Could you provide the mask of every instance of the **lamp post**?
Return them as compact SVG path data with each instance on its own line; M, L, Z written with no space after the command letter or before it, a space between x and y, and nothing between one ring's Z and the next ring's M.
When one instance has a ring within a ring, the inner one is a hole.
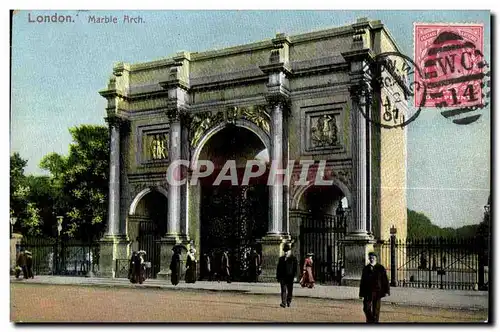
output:
M63 216L57 216L57 224L58 224L57 228L58 234L56 244L56 257L55 261L56 273L58 273L59 272L60 264L59 260L60 256L60 250L59 246L60 238L60 234L62 230Z
M57 216L57 221L58 225L57 227L58 233L58 237L60 237L60 233L62 230L63 216Z
M13 228L17 221L17 218L16 217L12 217L10 218L11 230L11 238L13 238Z

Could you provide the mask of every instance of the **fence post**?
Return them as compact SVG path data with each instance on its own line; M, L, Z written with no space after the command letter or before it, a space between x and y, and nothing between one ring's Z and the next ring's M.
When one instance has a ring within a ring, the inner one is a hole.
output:
M480 235L482 236L477 237L473 240L475 240L474 246L478 252L478 256L477 261L478 259L478 290L485 290L485 255L485 245L484 236Z
M429 273L428 278L428 288L432 288L432 249L433 238L429 238L428 243L429 257L428 264L428 269Z
M396 287L397 285L397 272L396 251L396 236L397 230L395 226L393 225L390 229L390 249L391 271L391 279L390 283L391 287Z

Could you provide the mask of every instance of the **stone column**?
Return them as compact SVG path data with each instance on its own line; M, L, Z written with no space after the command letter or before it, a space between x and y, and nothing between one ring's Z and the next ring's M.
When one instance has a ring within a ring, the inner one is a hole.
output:
M125 121L117 116L112 116L105 119L109 123L110 135L110 163L109 186L108 211L107 230L104 236L100 241L99 276L104 277L115 277L117 259L128 259L130 243L126 235L120 233L120 140L120 128Z
M182 208L183 204L182 191L186 190L187 183L182 185L174 184L168 178L168 207L167 232L163 238L158 242L161 248L160 255L160 265L161 269L157 276L160 279L169 279L171 272L169 267L171 260L173 247L178 244L183 244L188 248L189 238L186 233L187 229L184 224L181 228L182 215L183 211ZM167 114L170 123L169 136L169 165L176 161L182 160L183 156L182 152L182 130L181 109L176 98L171 98ZM173 176L175 180L179 181L186 178L186 171L180 165L171 170L174 171L166 176ZM172 91L168 92L176 97L178 88L177 87Z
M167 236L177 236L180 230L181 208L181 186L177 185L172 185L168 180L168 209L167 232ZM181 124L178 112L173 111L176 113L170 118L169 147L169 159L170 163L181 159ZM175 168L173 175L175 179L180 180L181 170L181 166Z
M269 105L270 115L270 120L271 150L270 148L271 168L270 173L277 170L282 170L286 169L288 163L283 159L287 157L288 148L287 143L288 128L286 118L290 110L289 99L288 80L287 76L291 73L287 66L288 58L288 41L286 37L280 35L273 42L281 46L271 53L270 64L260 67L263 72L269 75L266 98ZM282 253L283 244L291 240L287 227L288 223L287 216L288 218L287 205L284 200L287 196L286 191L287 187L283 183L284 175L277 173L276 180L269 188L270 209L269 218L268 232L266 236L260 240L262 247L262 268L261 281L275 281L276 265L279 257ZM274 61L279 58L281 61Z
M353 219L348 230L350 235L363 237L367 236L366 222L367 212L367 140L367 128L365 119L360 110L360 97L357 89L351 96L353 107L351 115L352 123L352 148L354 196L353 204Z
M372 97L373 91L369 90L365 95L365 105L364 110L367 117L364 119L366 131L366 148L365 146L367 164L366 171L366 208L366 229L368 235L373 235L372 226L372 160L372 139L373 127L368 119L371 118L372 114L371 106L372 104Z
M367 166L367 123L361 111L361 107L368 107L365 102L365 91L358 85L350 88L352 107L351 113L352 133L351 137L353 177L352 181L353 185L353 196L352 209L347 216L348 220L348 233L344 241L345 251L345 268L346 274L343 280L343 284L355 286L359 286L362 270L367 261L367 255L369 251L373 250L373 237L367 233L367 198L368 191Z
M283 102L278 100L273 102L271 106L271 149L270 154L272 167L276 167L278 169L283 169L284 164L283 159ZM270 202L271 212L269 220L268 231L268 235L278 235L282 233L283 229L283 186L282 175L277 175L276 180L270 187Z
M117 235L119 231L120 184L120 124L121 120L115 117L113 118L108 118L107 121L109 125L110 133L110 148L109 181L108 215L108 225L106 235L111 236Z

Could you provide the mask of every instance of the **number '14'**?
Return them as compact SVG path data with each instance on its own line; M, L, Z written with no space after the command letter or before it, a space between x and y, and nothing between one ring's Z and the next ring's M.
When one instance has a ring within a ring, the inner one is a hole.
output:
M475 95L474 87L472 84L468 84L463 94L464 97L469 97L467 98L471 101L475 101L478 100ZM457 97L457 92L455 88L452 88L447 90L451 92L453 103L452 105L456 105L460 104Z

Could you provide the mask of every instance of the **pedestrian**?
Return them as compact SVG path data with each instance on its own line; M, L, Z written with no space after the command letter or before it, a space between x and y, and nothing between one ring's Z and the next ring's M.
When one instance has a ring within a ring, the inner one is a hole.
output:
M209 280L207 281L212 281L212 269L211 262L212 264L211 254L204 253L203 256L203 275L205 279L205 277Z
M179 246L172 248L173 252L173 253L170 265L171 275L171 282L173 285L177 285L179 283L181 266L180 248Z
M142 250L139 250L137 254L135 264L134 262L134 267L137 281L141 284L145 281L146 277L145 265L145 261L144 256L146 255L146 251Z
M312 257L315 255L312 253L307 253L306 258L304 261L304 263L302 271L302 277L300 281L300 285L303 287L313 288L315 283L315 281L313 275L313 261Z
M137 281L135 277L135 263L137 256L137 252L135 251L133 251L129 262L128 279L129 279L131 283L136 283Z
M292 301L293 293L293 286L294 280L297 274L297 269L298 263L296 257L292 255L291 250L291 246L287 243L283 247L284 255L280 257L278 262L276 278L280 284L281 290L281 302L280 306L284 308L286 306L290 307Z
M33 261L32 254L31 252L26 250L25 252L26 258L26 268L27 278L29 278L34 279L33 268Z
M378 323L381 303L381 298L390 295L389 283L386 270L382 265L377 263L377 255L373 252L369 252L369 264L364 267L363 270L360 285L359 297L363 299L363 310L365 314L367 323Z
M23 274L23 278L26 279L28 278L27 274L26 263L26 257L24 249L21 249L16 261L17 266L21 267L20 268L20 270L18 269L16 273L16 278L19 278L20 276L20 272L24 273Z
M221 263L220 272L221 278L225 278L227 282L227 283L231 283L230 263L229 259L228 250L226 250L228 249L224 250L221 259Z
M260 275L261 269L261 261L260 256L255 249L252 249L250 254L249 261L249 281L254 282L258 282L258 276Z
M195 256L196 250L193 248L191 248L186 260L186 270L185 279L186 283L194 283L196 282L197 272L197 262Z

